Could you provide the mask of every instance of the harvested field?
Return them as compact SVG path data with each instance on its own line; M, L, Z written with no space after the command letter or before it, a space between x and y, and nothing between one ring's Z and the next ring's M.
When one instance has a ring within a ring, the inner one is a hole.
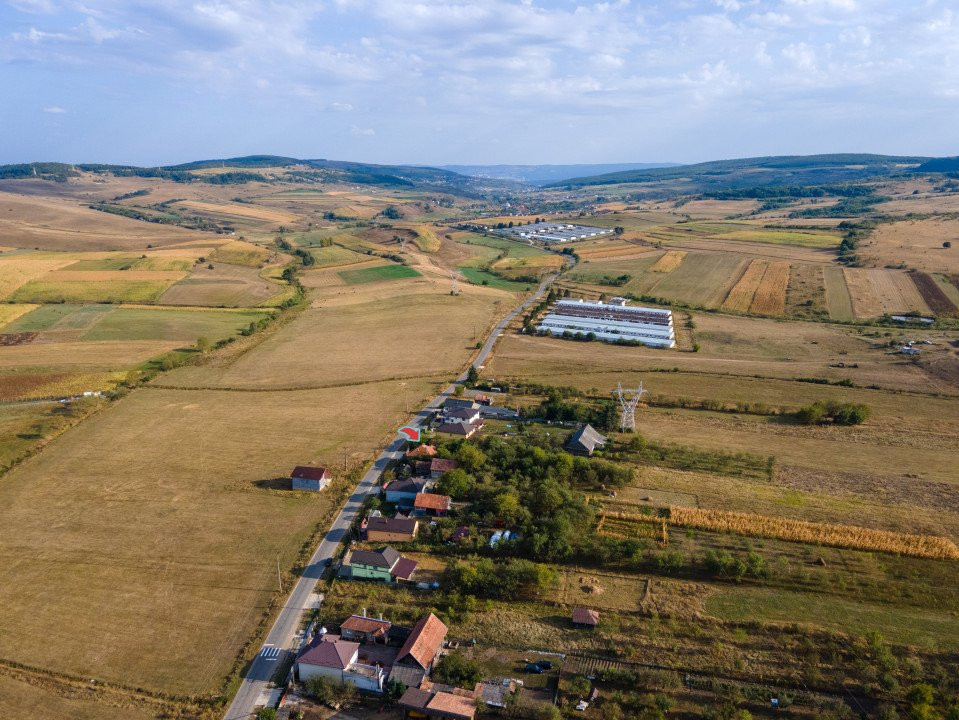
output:
M839 243L839 238L836 233L827 231L813 231L770 228L758 228L754 230L739 230L721 235L723 240L793 245L812 248L835 248Z
M271 257L273 253L265 248L245 241L237 240L226 243L219 247L211 254L210 259L213 263L219 262L250 267L262 267Z
M959 219L930 218L879 224L867 239L860 242L857 252L865 261L880 266L897 266L901 263L908 267L928 272L939 272L946 273L959 271ZM945 241L952 241L953 248L942 247Z
M855 319L866 319L880 316L884 311L883 304L878 296L867 270L851 268L843 268L842 272L852 303ZM830 283L827 278L827 298Z
M333 245L333 246L314 248L310 250L315 260L314 267L319 268L332 267L352 264L369 261L369 256L361 254L345 248Z
M452 375L461 371L474 350L473 345L492 324L495 318L506 311L505 294L486 289L483 295L464 292L455 297L448 295L447 284L435 289L423 279L417 284L398 291L385 303L375 286L357 286L356 295L350 286L325 290L344 294L320 301L257 348L256 352L240 358L225 368L209 367L182 368L163 376L158 382L189 387L219 387L258 388L275 386L281 376L284 386L309 387L431 375ZM429 318L431 333L420 332L424 318ZM297 348L323 348L323 352L292 351Z
M682 213L686 213L699 219L722 219L732 215L743 215L751 213L759 207L759 201L750 199L734 200L703 199L686 202L677 205L676 210Z
M845 274L842 268L833 266L824 266L822 270L824 285L826 307L828 311L830 319L842 321L852 321L856 319L856 315L849 287L847 283Z
M181 343L174 341L129 341L39 342L2 348L0 352L0 367L46 367L50 365L76 367L110 370L127 367L141 363L178 347Z
M294 214L273 208L244 203L218 203L189 200L177 203L175 207L199 212L201 214L263 221L276 224L292 224L299 218Z
M65 251L142 250L149 245L156 247L171 245L204 237L200 232L145 222L94 210L72 199L44 196L32 196L0 191L0 232L4 245L30 249ZM46 192L47 187L56 183L44 183L43 187Z
M810 522L779 517L759 515L753 513L712 510L681 506L670 506L668 524L727 533L779 539L787 541L946 560L959 560L959 548L949 538L877 530L847 525ZM660 518L640 513L608 512L606 517L648 524L661 522Z
M754 295L760 284L768 266L767 262L760 260L752 260L741 277L731 289L721 306L723 310L735 312L747 312L752 304Z
M666 273L671 272L678 268L688 253L684 251L669 250L653 264L649 268L649 272Z
M918 292L915 284L910 279L907 272L893 270L869 269L870 280L883 307L885 313L918 312L928 315L929 309Z
M770 262L767 267L760 284L756 290L750 308L750 312L755 314L776 315L783 315L785 311L786 293L789 280L790 267L789 263L781 262Z
M934 314L940 316L955 316L959 310L933 276L921 271L914 271L909 274L923 300Z
M250 311L241 313L215 309L199 310L117 308L95 324L81 339L92 341L129 340L137 341L152 340L172 341L192 345L200 337L205 337L213 342L235 334L253 322L269 315L267 311Z
M205 265L197 266L190 276L171 286L158 297L158 302L166 305L244 307L254 306L265 302L282 292L287 285L281 285L264 278L258 268L217 262L212 270Z
M216 695L233 661L250 636L276 587L276 557L284 568L291 567L302 543L324 519L334 498L328 493L296 493L262 486L263 481L286 475L295 462L317 462L341 469L344 453L355 466L384 441L404 415L402 390L396 383L300 392L227 393L214 391L139 390L71 430L6 475L0 489L4 521L0 526L0 555L6 579L0 590L0 656L61 672L181 695ZM424 382L410 389L417 403L429 387Z

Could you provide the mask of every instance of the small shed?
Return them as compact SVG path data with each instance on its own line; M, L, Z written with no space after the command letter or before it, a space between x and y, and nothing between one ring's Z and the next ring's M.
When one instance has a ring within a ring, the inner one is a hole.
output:
M580 607L572 609L572 621L575 628L594 630L598 624L600 616L598 612L594 610Z
M587 424L572 434L565 446L568 451L574 454L580 455L591 456L596 449L604 446L607 442L607 438L596 431L592 426Z
M324 467L300 466L296 466L291 473L291 482L293 490L304 490L319 491L324 489L331 482L331 475L328 469Z

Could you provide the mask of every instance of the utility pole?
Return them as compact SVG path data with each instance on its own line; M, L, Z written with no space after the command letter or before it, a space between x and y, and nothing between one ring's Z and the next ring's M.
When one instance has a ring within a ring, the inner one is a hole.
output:
M279 556L277 556L277 571L278 585L279 591L282 595L283 591L282 580L280 568Z

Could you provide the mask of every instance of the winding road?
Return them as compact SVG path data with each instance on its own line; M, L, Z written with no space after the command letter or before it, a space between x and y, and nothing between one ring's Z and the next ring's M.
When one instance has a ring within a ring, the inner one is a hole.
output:
M263 704L271 689L270 682L278 666L290 653L295 652L305 614L315 608L315 588L323 573L327 559L333 558L339 546L357 518L367 496L378 489L380 476L391 461L402 457L406 438L398 437L386 446L373 463L334 520L331 527L314 552L306 568L297 581L266 638L263 646L252 662L233 700L224 716L225 720L247 720L255 716L256 709ZM535 293L501 320L492 330L471 365L481 367L490 355L496 342L508 326L517 316L542 298L547 288L559 275L552 275L542 282ZM432 412L439 408L454 392L456 385L465 381L468 371L464 371L460 376L414 416L410 424L423 427Z

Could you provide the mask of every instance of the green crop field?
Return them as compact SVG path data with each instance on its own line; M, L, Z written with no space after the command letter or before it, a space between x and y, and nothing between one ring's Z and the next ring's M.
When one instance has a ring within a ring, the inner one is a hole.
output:
M509 257L520 258L546 254L541 248L505 238L485 235L471 234L456 241L462 244L478 245L502 251L507 251Z
M111 312L93 326L81 339L88 341L127 340L173 340L192 343L199 337L205 337L213 341L235 334L251 323L269 315L266 311L252 311L238 312L211 310L184 310L132 308L118 308Z
M84 306L76 304L54 304L40 306L14 320L3 329L5 333L37 332L46 330Z
M826 232L772 229L758 229L740 230L725 233L721 236L725 240L731 240L791 245L814 248L835 248L839 242L839 236L834 233Z
M855 321L855 315L850 293L841 267L835 266L825 266L822 271L825 288L825 300L830 318L834 320L847 321Z
M152 302L158 297L172 284L173 280L111 279L107 281L91 281L83 280L73 282L59 279L54 281L34 280L19 288L10 298L15 301L33 303L75 303L98 302L123 303Z
M492 273L473 267L462 266L458 269L464 277L470 282L480 285L486 285L493 288L505 290L513 292L523 292L531 288L531 284L511 281L502 278Z
M420 276L419 272L414 269L404 265L384 265L373 267L341 271L337 274L349 285L372 283Z
M317 247L313 248L309 251L316 261L313 267L319 268L339 266L368 261L370 257L346 248L333 245L335 246Z
M855 634L865 635L872 631L878 631L890 641L910 645L916 645L932 650L948 652L959 650L959 618L944 608L942 612L899 605L885 605L780 589L730 587L708 597L705 604L708 612L724 620L743 621L754 620L814 624Z

